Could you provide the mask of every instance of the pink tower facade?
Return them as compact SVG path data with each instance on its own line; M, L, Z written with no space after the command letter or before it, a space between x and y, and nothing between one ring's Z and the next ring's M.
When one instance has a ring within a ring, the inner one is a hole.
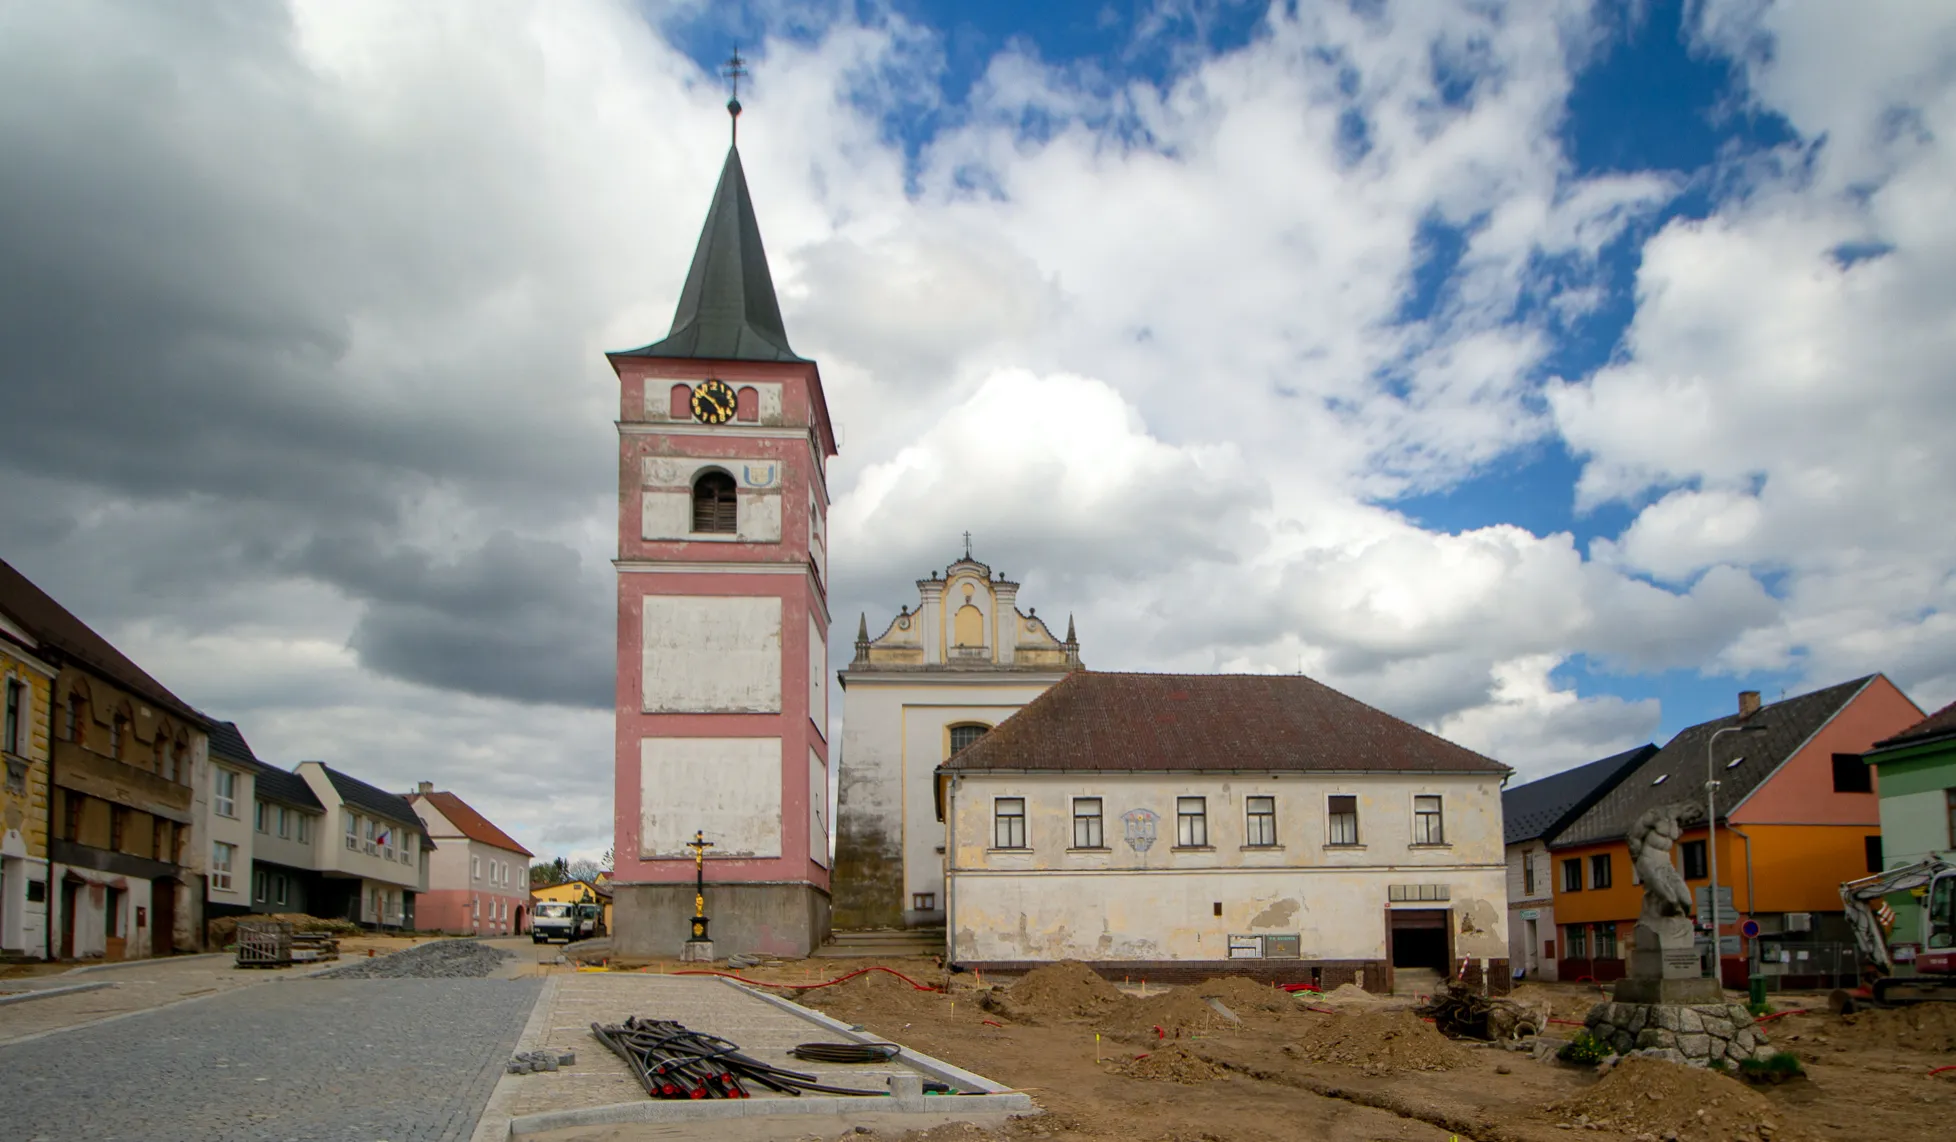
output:
M836 451L817 366L788 347L737 150L729 151L669 337L645 348L607 355L621 382L615 752L614 948L620 956L673 956L688 938L696 867L686 843L702 832L707 842L705 898L711 936L721 951L806 955L826 936L829 922L826 462Z

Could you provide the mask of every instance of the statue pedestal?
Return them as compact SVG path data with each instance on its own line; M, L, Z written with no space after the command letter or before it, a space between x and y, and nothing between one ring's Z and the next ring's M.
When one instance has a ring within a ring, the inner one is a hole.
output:
M682 946L680 957L681 962L692 963L709 963L715 960L714 943L710 940L688 940Z
M1627 978L1617 982L1613 991L1613 997L1617 1003L1686 1005L1723 1004L1724 1000L1723 990L1718 980L1698 976L1689 978L1654 979Z
M1723 1004L1723 989L1717 979L1703 977L1701 962L1690 920L1684 916L1642 918L1635 927L1628 977L1618 982L1613 995L1619 1003L1658 1004Z
M1744 1006L1716 1001L1698 1003L1625 1001L1620 987L1617 1001L1597 1004L1586 1018L1586 1030L1620 1055L1639 1054L1688 1065L1707 1066L1716 1061L1730 1066L1749 1058L1762 1059L1772 1056L1773 1048Z

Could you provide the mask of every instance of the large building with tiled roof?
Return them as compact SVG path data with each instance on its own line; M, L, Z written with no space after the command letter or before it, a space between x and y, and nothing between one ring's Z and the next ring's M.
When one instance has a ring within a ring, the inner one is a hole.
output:
M1791 985L1819 982L1810 970L1817 947L1853 943L1842 919L1838 885L1882 867L1881 817L1875 787L1862 755L1875 744L1922 720L1921 711L1885 676L1875 674L1762 705L1756 692L1741 692L1734 713L1685 728L1551 839L1561 976L1610 980L1623 976L1643 890L1633 882L1626 836L1640 816L1657 807L1679 804L1696 808L1698 823L1687 826L1674 850L1685 881L1702 897L1716 870L1720 901L1720 972L1728 987L1745 987L1752 948L1740 930L1747 919L1757 922L1764 970ZM1716 847L1703 823L1708 780L1716 782ZM1710 959L1712 944L1709 927L1701 929L1701 956Z
M1073 672L936 769L946 840L948 941L953 960L972 967L1010 971L1060 959L1082 959L1104 975L1171 981L1228 972L1329 986L1355 981L1379 991L1459 971L1501 989L1509 978L1500 790L1509 768L1303 676L1117 674Z
M428 888L417 900L417 922L422 929L482 935L512 935L527 930L530 903L529 862L534 854L454 793L435 790L432 783L424 782L405 799L415 810L437 846L428 863Z

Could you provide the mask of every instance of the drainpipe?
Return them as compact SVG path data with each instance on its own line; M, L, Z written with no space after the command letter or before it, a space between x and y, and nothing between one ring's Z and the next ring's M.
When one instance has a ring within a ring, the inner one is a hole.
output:
M1746 870L1747 904L1744 915L1748 918L1754 918L1756 911L1756 900L1753 873L1753 865L1750 838L1741 828L1733 826L1728 822L1727 831L1739 837L1744 842ZM1748 995L1755 1000L1763 999L1763 992L1759 990L1758 946L1756 938L1746 940L1747 959L1749 964Z

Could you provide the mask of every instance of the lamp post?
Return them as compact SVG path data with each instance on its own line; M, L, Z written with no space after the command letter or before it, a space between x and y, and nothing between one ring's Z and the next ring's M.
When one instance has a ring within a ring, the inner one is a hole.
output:
M1708 906L1711 922L1711 978L1722 981L1720 931L1720 914L1718 894L1718 871L1716 841L1716 792L1720 785L1716 775L1714 747L1716 741L1721 735L1763 732L1767 727L1761 724L1752 723L1720 728L1712 733L1707 744L1707 850L1709 881Z

